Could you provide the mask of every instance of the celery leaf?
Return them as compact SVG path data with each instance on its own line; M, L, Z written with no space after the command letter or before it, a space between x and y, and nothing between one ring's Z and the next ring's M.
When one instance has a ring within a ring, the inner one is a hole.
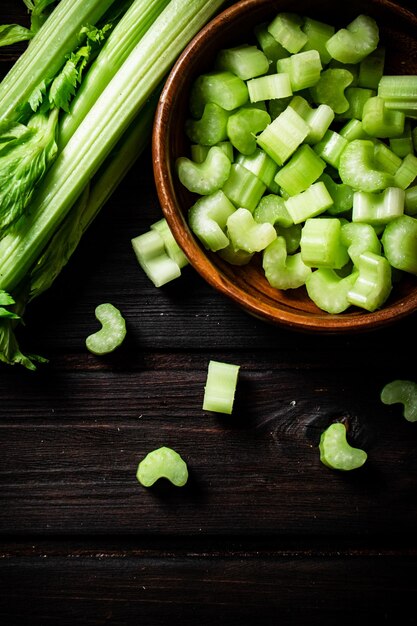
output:
M0 319L0 361L1 361L9 365L19 364L32 371L36 370L36 362L43 363L49 362L43 357L36 355L26 355L21 352L13 330L13 320L7 319Z
M12 45L16 43L28 40L32 38L34 33L31 30L17 24L8 24L6 25L0 25L0 46L7 46Z

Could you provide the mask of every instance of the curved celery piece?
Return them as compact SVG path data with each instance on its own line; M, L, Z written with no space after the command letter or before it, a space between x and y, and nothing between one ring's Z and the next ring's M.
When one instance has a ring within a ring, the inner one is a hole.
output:
M389 223L385 228L381 238L385 257L387 258L392 267L413 274L417 275L417 219L408 215L402 215Z
M383 141L375 141L374 148L374 161L377 168L386 172L390 174L394 177L402 163L401 158L396 155Z
M336 28L332 25L322 22L306 16L304 19L304 23L302 27L303 32L307 35L308 39L302 50L311 50L309 49L318 50L322 64L325 65L332 59L326 47L327 42L334 33Z
M269 60L262 50L259 50L256 46L244 44L239 46L220 50L216 59L216 64L219 69L230 71L235 74L240 78L245 81L250 79L267 73L269 69Z
M282 237L285 239L287 255L291 255L295 253L295 252L299 252L300 243L301 239L302 225L300 224L292 224L289 226L285 227L277 225L276 227L277 235Z
M338 114L342 113L348 109L349 103L345 95L346 88L352 83L353 79L352 73L345 69L341 68L329 68L321 72L320 78L315 85L310 88L310 93L313 100L316 104L327 104L334 112Z
M304 191L320 177L325 168L326 164L308 144L302 144L295 152L283 167L279 169L274 179L276 183L290 195L294 195Z
M224 248L229 244L229 240L225 232L226 225L228 217L236 210L234 206L221 189L213 194L199 198L190 208L188 212L188 221L192 231L207 249L214 251Z
M191 159L196 163L202 163L206 158L210 149L212 146L205 145L199 144L192 144L190 147L191 155ZM232 144L228 141L221 141L215 145L222 149L232 163L234 159L234 153Z
M401 188L405 190L416 179L417 175L417 157L413 154L407 154L404 158L401 164L397 170L394 176L394 180L396 185Z
M348 140L335 131L328 128L321 140L316 143L313 148L318 155L328 164L337 169L338 169L341 155L348 144Z
M321 104L317 107L312 107L305 98L297 94L290 100L289 104L307 123L309 127L309 131L304 141L306 144L315 144L321 140L330 126L335 117L335 114L331 107L326 104Z
M358 263L360 255L364 252L371 252L377 255L381 255L381 243L373 227L369 224L355 222L347 222L341 226L341 235L342 241L347 248L348 255L356 267Z
M254 153L257 149L256 136L259 132L263 131L271 121L270 115L265 111L252 107L241 107L234 113L230 115L227 124L227 134L229 139L232 144L241 154L250 155Z
M158 288L171 281L177 278L181 275L181 269L177 258L168 254L163 233L158 229L150 227L150 230L132 239L131 243L137 259L141 267L148 277L153 283Z
M344 95L348 103L348 108L343 112L338 115L337 119L341 120L348 119L355 119L362 120L363 116L364 108L368 101L375 97L375 90L351 85L345 89Z
M217 104L213 103L207 103L204 107L201 118L197 120L191 118L186 120L185 125L185 131L191 142L208 146L213 146L228 139L227 134L227 122L229 117L229 113Z
M271 286L277 289L295 289L300 287L305 284L308 277L311 273L311 268L304 264L300 252L290 255L288 255L285 238L279 234L276 239L267 246L263 252L262 259L262 266L267 280Z
M180 269L186 266L189 262L185 254L177 243L165 218L162 218L150 225L150 229L158 232L162 237L165 249L169 257L176 262Z
M266 189L265 183L252 172L239 163L236 162L231 165L230 175L223 186L223 192L236 207L243 208L253 211L263 195Z
M290 54L271 34L268 30L268 25L265 21L256 25L254 29L254 33L259 46L269 60L270 68L275 66L278 59L288 56Z
M209 195L220 189L227 179L230 173L231 164L230 160L221 148L214 146L210 148L205 160L201 163L196 163L187 157L179 157L175 164L180 182L190 191L202 195Z
M358 139L350 142L343 151L340 156L339 163L339 172L342 182L349 185L356 190L362 191L373 192L381 191L390 186L394 186L394 177L386 172L376 169L374 152L375 148L374 143L370 140L364 140Z
M403 158L409 154L414 154L414 148L410 120L406 118L404 126L404 130L402 134L396 137L389 138L389 146L392 152L398 156L398 157Z
M333 201L324 183L320 181L314 183L304 191L289 197L285 201L286 207L294 223L297 224L302 222L311 217L314 217L324 212L333 205Z
M382 389L380 396L382 402L387 405L397 404L398 403L403 405L403 414L406 420L412 422L417 422L417 382L408 380L396 379L385 385Z
M159 479L164 478L168 480L174 485L180 487L184 486L188 479L188 470L187 465L180 455L174 450L168 447L163 446L148 453L139 464L137 470L136 477L139 483L146 487L150 487Z
M254 255L254 253L247 252L247 251L234 248L233 244L231 242L224 248L220 249L217 253L221 258L229 263L229 264L237 266L242 266L248 264L251 260Z
M313 271L306 281L306 289L309 297L320 309L332 314L338 314L343 312L351 306L347 296L349 291L357 278L357 273L353 272L344 277L340 276L334 269L323 267Z
M203 406L203 410L211 411L228 414L232 414L240 366L238 365L211 360L209 363L204 393Z
M397 187L388 187L381 192L371 193L373 192L356 191L353 196L352 222L362 222L374 225L386 224L404 213L404 207L405 191Z
M347 433L345 425L340 422L335 422L328 427L321 435L319 446L321 462L329 468L344 471L350 471L362 467L367 459L367 454L364 450L353 447L347 442Z
M277 171L278 167L274 160L261 149L257 148L253 154L249 155L238 154L236 158L236 163L241 165L258 177L266 186L269 190L273 185L273 180Z
M359 63L358 86L377 90L379 85L380 80L383 76L385 63L385 47L379 45L375 50L368 55Z
M335 59L343 63L350 63L354 64L359 63L368 55L376 49L379 43L379 29L377 23L371 16L362 14L358 16L344 28L339 29L328 41L326 45L329 54Z
M327 209L327 213L331 215L338 215L342 213L345 213L351 210L353 205L353 189L344 183L338 183L332 179L330 175L324 172L319 179L319 181L323 181L334 203Z
M405 116L403 112L386 108L385 102L383 98L376 95L367 99L363 104L362 119L363 130L372 137L385 138L395 137L400 135L404 132Z
M299 91L311 87L317 83L320 78L322 67L320 56L318 50L304 50L296 54L293 54L289 57L281 59L277 61L277 73L288 73L292 91Z
M227 232L231 242L235 249L243 250L249 253L259 252L267 247L277 236L275 228L270 223L257 223L250 211L244 208L238 208L235 212L231 214L227 220Z
M340 135L350 142L356 139L369 139L369 135L364 131L362 121L358 119L350 118L339 131Z
M203 113L206 103L211 102L216 104L227 111L231 111L245 104L248 100L248 92L246 83L232 72L228 71L214 71L198 76L194 82L191 89L189 102L191 115L196 118L200 118Z
M120 311L115 306L110 303L104 303L97 306L95 310L95 315L98 321L102 324L102 328L96 332L88 336L85 343L88 350L94 354L99 355L107 354L113 351L121 345L126 335L126 326L125 321Z
M350 303L366 310L372 312L381 307L387 299L392 289L391 270L390 264L385 257L366 251L360 255L357 261L358 277L348 293L348 299Z
M268 30L277 41L287 50L292 54L299 52L308 41L308 37L302 30L304 19L297 14L289 12L279 12L268 26Z
M300 144L305 140L310 130L309 125L292 107L288 107L274 119L257 138L258 145L262 148L275 160L278 165L282 165L295 151Z
M278 225L285 228L293 225L293 221L286 208L284 199L276 194L268 194L263 196L254 211L253 216L256 222L261 223L268 222L273 225Z
M311 267L328 267L336 269L341 269L349 260L347 249L342 240L341 235L341 223L339 219L334 217L322 217L318 218L310 218L306 220L302 229L300 245L302 259L305 264Z
M247 85L250 103L254 103L276 99L280 100L291 96L293 92L291 85L290 77L288 73L284 72L282 73L275 73L257 77L247 81Z

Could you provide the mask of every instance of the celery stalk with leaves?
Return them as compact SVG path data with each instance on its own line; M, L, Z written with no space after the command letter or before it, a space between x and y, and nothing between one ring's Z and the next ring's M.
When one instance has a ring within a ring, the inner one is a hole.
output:
M0 203L0 333L0 360L10 364L18 363L35 370L38 356L22 354L14 333L28 302L50 286L75 249L82 235L148 141L161 83L188 42L222 6L223 0L127 0L63 0L56 4L43 0L31 0L32 7L52 11L33 27L35 31L24 53L0 84L0 173L11 167L2 158L2 150L14 161L22 191L16 203ZM83 5L85 17L87 3L92 16L96 9L95 19L82 21L77 14L77 37L66 47L59 44L61 38L69 41L68 33L60 32L60 17L67 32L70 24L62 17L76 5ZM54 55L48 66L47 34L54 39L53 54L60 48L61 56L58 66ZM38 167L30 169L24 145L38 155ZM11 76L22 80L21 89L8 94ZM37 59L43 70L34 72Z

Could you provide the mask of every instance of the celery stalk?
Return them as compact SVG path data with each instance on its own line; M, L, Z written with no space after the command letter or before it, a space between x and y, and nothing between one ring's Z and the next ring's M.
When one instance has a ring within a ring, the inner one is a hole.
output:
M62 0L32 39L27 48L12 67L0 84L0 119L16 120L19 116L19 107L27 101L35 88L43 81L53 78L66 59L66 55L71 52L78 42L78 37L81 27L87 24L95 24L116 0Z
M154 22L94 104L47 174L31 204L30 214L18 221L18 234L2 241L0 247L1 287L8 291L15 289L31 267L88 182L98 169L117 142L188 42L217 10L223 4L222 0L195 0L191 3L186 0L173 0Z

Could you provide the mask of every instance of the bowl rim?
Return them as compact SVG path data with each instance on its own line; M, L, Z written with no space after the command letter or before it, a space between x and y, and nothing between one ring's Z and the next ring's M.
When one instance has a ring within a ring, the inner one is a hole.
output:
M163 213L175 239L190 263L208 284L255 317L279 326L305 331L318 331L322 333L357 332L378 329L394 323L417 311L417 284L415 291L373 312L362 310L332 314L319 310L311 313L290 307L276 308L248 293L232 282L211 259L208 251L204 250L190 230L184 215L171 192L174 188L172 167L167 156L167 128L172 112L171 106L179 80L181 84L189 58L203 49L207 35L213 36L223 25L225 20L230 20L247 10L258 8L269 3L275 8L280 4L279 0L274 2L266 0L239 0L216 15L192 38L178 58L168 75L163 86L157 106L154 119L151 144L154 176L158 198ZM406 8L390 0L368 0L367 4L371 7L382 7L408 20L417 28L417 16ZM285 0L281 4L289 5Z

